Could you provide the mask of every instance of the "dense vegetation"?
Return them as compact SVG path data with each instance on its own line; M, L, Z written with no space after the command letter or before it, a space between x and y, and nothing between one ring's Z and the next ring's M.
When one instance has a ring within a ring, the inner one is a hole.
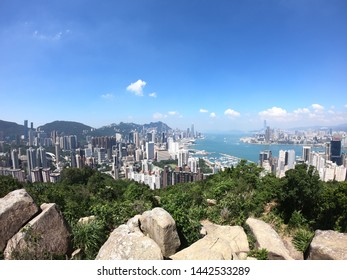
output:
M82 252L82 258L93 259L111 231L116 227L135 215L158 206L162 207L168 211L176 221L183 247L187 246L199 239L200 221L206 219L218 224L239 225L244 226L245 221L249 216L259 217L270 223L282 234L291 235L297 248L304 252L316 229L333 229L343 232L347 232L347 182L321 182L317 173L305 165L297 165L295 169L288 171L283 179L278 179L272 175L260 176L262 169L243 160L237 167L228 169L212 176L203 181L186 184L180 184L156 191L152 191L145 185L126 180L114 180L109 176L88 168L81 169L67 168L62 173L62 182L55 184L40 183L30 184L22 184L10 177L0 176L0 198L12 190L24 187L32 196L37 203L54 202L58 204L64 216L72 228L73 235L74 249L80 248ZM87 225L77 225L78 218L91 215L97 216L97 220ZM216 199L216 205L209 206L206 199ZM255 252L263 257L263 252Z
M163 169L164 169L165 166L168 166L172 168L170 169L174 169L178 164L178 160L163 160L159 162L155 161L153 161L153 165L154 165Z

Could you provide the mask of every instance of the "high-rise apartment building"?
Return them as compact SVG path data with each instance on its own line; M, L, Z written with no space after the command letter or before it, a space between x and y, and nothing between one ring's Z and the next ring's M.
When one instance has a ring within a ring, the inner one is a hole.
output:
M36 150L31 147L30 147L26 150L27 160L27 169L29 176L31 175L31 171L37 166L36 159Z
M13 169L19 169L19 165L18 152L16 149L14 149L11 151L11 155L12 165Z
M188 162L189 154L187 150L180 150L178 154L178 167L183 167L188 164Z
M43 147L39 147L37 150L36 160L37 166L37 167L46 168L48 167L46 156L46 151Z

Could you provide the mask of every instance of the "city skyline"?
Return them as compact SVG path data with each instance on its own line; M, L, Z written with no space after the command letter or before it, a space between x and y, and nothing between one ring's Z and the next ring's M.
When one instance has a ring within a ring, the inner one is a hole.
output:
M32 1L29 5L16 0L0 2L0 98L1 102L0 119L20 123L27 119L35 123L35 127L57 120L77 121L96 128L113 123L132 122L141 124L156 121L163 121L173 128L185 128L193 123L196 129L202 132L261 129L265 119L271 127L286 128L315 125L329 126L347 123L346 75L347 71L347 2L340 0L322 1L178 1L138 0L98 1Z

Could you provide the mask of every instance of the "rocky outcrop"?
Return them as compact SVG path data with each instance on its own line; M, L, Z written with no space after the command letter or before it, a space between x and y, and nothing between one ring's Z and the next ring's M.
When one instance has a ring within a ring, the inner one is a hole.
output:
M285 246L282 240L276 231L268 224L263 221L257 219L251 218L246 219L246 223L250 228L252 232L256 239L256 247L259 249L266 249L268 252L268 259L273 260L279 260L283 259L286 260L290 260L294 259L289 255L289 252Z
M39 209L29 194L23 189L19 189L11 192L4 197L0 199L0 251L3 251L6 246L8 240L14 236L20 229L24 224L28 222L32 217L38 213Z
M139 216L136 216L130 220L127 225L122 225L113 231L110 236L106 242L101 248L95 260L162 260L163 258L160 247L150 238L142 233L140 229L137 225L139 225Z
M35 218L28 222L28 224L9 240L4 253L5 259L10 259L14 258L19 259L45 259L50 258L53 256L60 256L65 255L69 252L70 246L70 232L62 215L55 203L45 204L41 205L42 212Z
M141 227L141 230L158 244L164 257L168 257L172 255L177 251L180 246L180 240L176 228L176 224L174 220L169 213L165 210L161 208L155 208L150 211L147 211L142 214L139 219Z
M232 260L232 251L227 241L213 236L208 235L194 243L190 247L186 248L171 256L170 255L170 259L175 260Z
M330 230L324 231L320 230L316 230L315 235L309 247L308 260L347 260L347 233L341 233L334 231Z
M96 216L92 215L93 216L83 217L78 220L79 225L80 224L87 224L91 223L91 222L96 220Z
M214 199L206 199L206 201L209 207L210 206L215 206L217 203L218 202Z
M230 248L232 253L232 259L245 259L249 250L249 245L248 241L247 236L243 228L239 226L222 226L211 223L207 221L202 222L203 227L203 231L205 231L207 235L216 238L225 240Z

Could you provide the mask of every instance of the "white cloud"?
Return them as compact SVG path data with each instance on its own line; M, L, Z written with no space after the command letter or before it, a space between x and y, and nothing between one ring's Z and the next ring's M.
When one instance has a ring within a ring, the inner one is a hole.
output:
M271 108L264 111L259 112L259 115L264 118L283 118L287 117L288 114L286 110L279 107L275 107L275 106Z
M149 96L152 97L156 98L157 97L157 93L155 92L151 93L150 92Z
M211 118L215 118L216 117L216 113L212 112L211 111L210 116Z
M108 94L110 93L101 95L101 98L105 99L110 100L114 98L113 94Z
M227 109L224 113L225 115L232 118L237 117L241 116L240 115L240 113L234 110L229 108L230 109Z
M146 82L139 79L135 82L130 84L127 88L128 91L135 93L135 95L139 96L143 96L143 89L146 84Z
M176 111L169 111L168 114L171 115L178 115L178 112Z
M323 111L324 109L324 107L322 105L318 104L312 104L311 107L317 111Z
M294 109L294 114L309 114L310 112L311 111L307 108L299 108L295 110Z
M344 107L347 108L347 104L345 104Z
M71 32L68 28L67 30L63 31L60 31L54 34L46 34L42 33L37 30L36 29L33 33L33 36L35 39L49 41L59 41L62 39Z
M167 117L168 116L161 113L157 112L153 114L153 119L159 120L157 119L163 119Z
M208 110L206 109L200 109L199 112L202 113L208 113Z

